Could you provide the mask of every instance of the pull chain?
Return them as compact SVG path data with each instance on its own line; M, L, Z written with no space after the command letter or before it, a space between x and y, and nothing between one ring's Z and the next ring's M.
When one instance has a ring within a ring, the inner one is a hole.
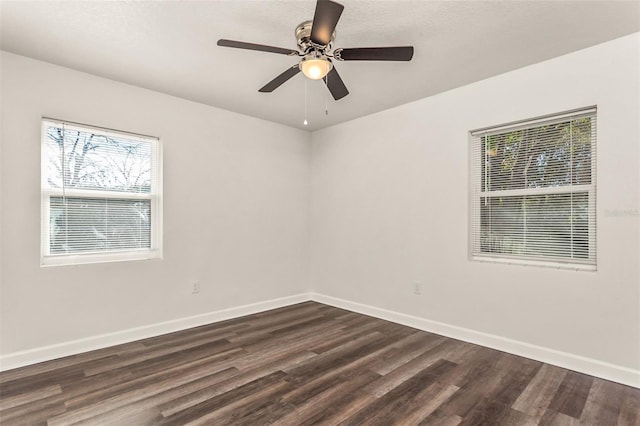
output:
M329 90L325 91L325 116L329 115L328 114L328 97L327 93L328 91ZM325 82L327 86L327 90L328 88L329 81L329 77L328 73L325 77Z
M304 100L304 120L303 125L306 126L308 125L307 116L307 80L305 77L305 83L304 91L305 95Z

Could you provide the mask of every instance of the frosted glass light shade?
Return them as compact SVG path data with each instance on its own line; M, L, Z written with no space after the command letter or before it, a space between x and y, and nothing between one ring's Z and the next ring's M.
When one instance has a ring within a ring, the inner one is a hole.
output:
M304 75L308 78L313 80L317 80L321 79L327 75L332 68L332 64L326 59L308 59L304 58L300 63L300 68Z

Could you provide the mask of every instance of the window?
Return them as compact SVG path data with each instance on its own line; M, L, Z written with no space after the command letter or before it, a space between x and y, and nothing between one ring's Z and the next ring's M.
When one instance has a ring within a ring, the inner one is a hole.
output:
M596 154L596 109L592 108L471 132L470 164L471 168L471 259L571 267L579 269L596 269L596 181L595 176Z
M52 120L44 119L42 125L41 191L42 195L41 265L72 264L156 258L161 257L161 205L160 146L157 138L136 135Z

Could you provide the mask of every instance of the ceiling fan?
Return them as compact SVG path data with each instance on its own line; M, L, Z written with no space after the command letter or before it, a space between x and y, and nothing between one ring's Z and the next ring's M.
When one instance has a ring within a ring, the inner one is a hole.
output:
M313 80L323 79L334 99L339 100L346 96L349 92L331 60L346 61L411 61L413 54L413 46L346 48L338 48L332 51L332 43L335 37L335 28L345 6L330 0L317 0L313 21L304 21L296 27L295 34L297 40L298 50L270 46L224 39L219 39L216 45L220 46L268 52L300 57L299 62L289 68L261 88L259 92L271 92L302 71L305 76Z

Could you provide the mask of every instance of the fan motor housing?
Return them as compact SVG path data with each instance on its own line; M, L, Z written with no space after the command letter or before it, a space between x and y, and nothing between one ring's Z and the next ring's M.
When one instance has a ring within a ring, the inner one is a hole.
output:
M312 42L310 38L313 22L312 20L308 20L303 22L296 27L295 34L297 44L301 51L307 53L311 50L319 50L323 52L331 49L331 45L335 38L335 30L332 34L331 38L331 42L325 46L323 45L318 45Z

